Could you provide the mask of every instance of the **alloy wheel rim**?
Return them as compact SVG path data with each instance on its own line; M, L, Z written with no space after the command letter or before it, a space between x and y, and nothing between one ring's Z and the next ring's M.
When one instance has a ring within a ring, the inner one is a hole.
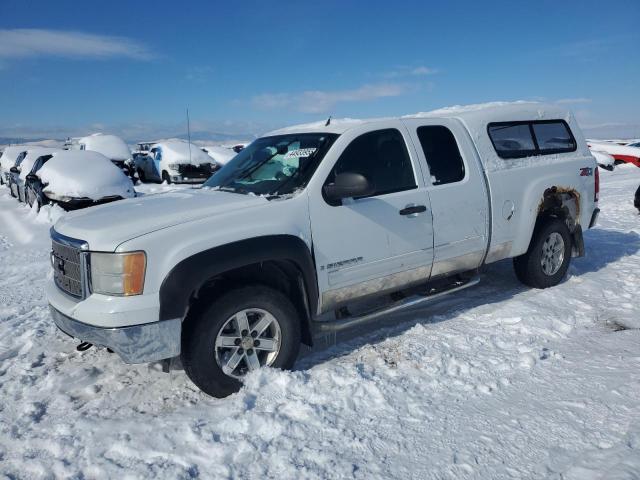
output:
M542 246L541 266L544 274L548 276L551 276L557 273L560 269L564 261L565 251L565 244L561 235L556 232L552 232L545 240Z
M236 378L241 378L249 372L264 366L271 366L275 361L279 353L281 345L281 329L279 323L275 317L264 309L251 308L242 310L229 317L217 334L215 341L215 358L218 365L226 375Z

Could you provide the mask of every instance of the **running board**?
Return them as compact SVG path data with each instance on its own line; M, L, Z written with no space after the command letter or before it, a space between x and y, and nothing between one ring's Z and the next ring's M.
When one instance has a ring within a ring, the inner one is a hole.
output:
M444 296L467 288L478 284L480 280L480 276L476 276L463 283L461 282L454 283L452 287L429 294L411 297L394 303L389 306L358 316L332 321L314 322L315 331L318 333L333 333L357 326L378 318L382 316L430 302Z

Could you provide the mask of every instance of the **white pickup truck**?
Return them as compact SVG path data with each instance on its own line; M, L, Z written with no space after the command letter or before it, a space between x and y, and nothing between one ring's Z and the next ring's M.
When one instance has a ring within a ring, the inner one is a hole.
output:
M571 257L584 255L582 230L594 226L598 213L598 169L572 114L554 105L518 103L448 109L401 118L364 121L330 121L275 131L251 143L200 188L135 198L66 215L51 229L53 277L47 287L54 322L62 331L86 343L111 348L128 364L180 358L187 375L203 392L220 397L237 390L245 373L264 366L291 368L302 343L311 344L316 335L350 327L402 308L408 308L477 283L481 266L512 257L517 277L530 287L543 288L558 284L566 274Z

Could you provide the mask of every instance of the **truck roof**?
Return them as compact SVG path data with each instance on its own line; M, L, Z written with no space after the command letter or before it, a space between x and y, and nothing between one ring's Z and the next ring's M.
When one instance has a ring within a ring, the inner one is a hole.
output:
M326 120L287 127L269 132L264 136L269 136L296 133L332 133L341 134L354 127L367 124L373 124L387 120L394 119L429 118L456 118L462 120L469 129L480 128L484 130L487 123L505 121L533 120L544 119L563 119L570 123L571 114L569 110L556 104L550 104L535 102L517 101L515 102L494 102L478 104L452 106L425 112L420 112L399 117L388 117L365 119L355 119L351 118L333 119L326 126Z

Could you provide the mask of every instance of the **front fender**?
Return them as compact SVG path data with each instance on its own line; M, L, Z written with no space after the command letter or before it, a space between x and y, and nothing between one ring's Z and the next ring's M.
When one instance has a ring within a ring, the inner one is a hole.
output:
M305 242L299 238L291 235L268 235L239 241L215 247L198 253L181 261L171 269L161 284L159 295L160 299L160 320L166 320L185 317L192 297L209 279L235 269L270 260L287 260L293 262L301 273L306 291L310 311L314 312L317 305L318 289L314 263L311 253Z

